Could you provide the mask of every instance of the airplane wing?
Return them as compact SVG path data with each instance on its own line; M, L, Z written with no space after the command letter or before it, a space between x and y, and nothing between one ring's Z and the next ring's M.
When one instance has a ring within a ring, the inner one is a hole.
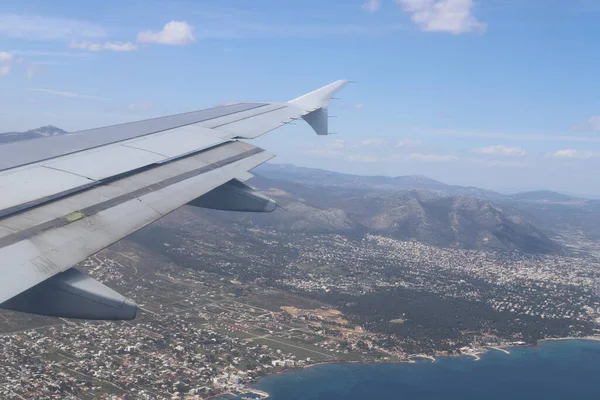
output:
M273 157L270 153L240 140L252 139L300 118L308 122L318 135L328 135L328 100L349 81L337 81L286 103L235 103L198 111L43 138L0 145L0 276L0 308L53 316L92 319L134 319L138 307L118 293L71 267L99 251L186 204L223 210L265 212L275 210L275 202L257 193L243 182L252 176L250 170Z

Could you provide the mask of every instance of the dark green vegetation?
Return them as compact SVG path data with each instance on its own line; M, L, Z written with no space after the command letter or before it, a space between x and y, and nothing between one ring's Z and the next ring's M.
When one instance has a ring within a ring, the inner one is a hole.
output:
M344 294L320 294L316 297L333 304L346 314L351 316L351 321L372 331L390 334L405 351L412 354L424 352L429 353L432 349L452 352L461 347L496 340L490 338L497 337L505 340L522 341L533 343L547 337L565 337L573 335L573 322L568 319L556 319L544 320L538 316L520 315L505 311L498 312L484 302L471 301L464 299L443 297L437 294L398 288L390 290L384 290L360 296ZM574 323L586 335L593 334L592 324ZM393 319L402 316L403 323L398 323ZM487 340L482 338L488 334Z

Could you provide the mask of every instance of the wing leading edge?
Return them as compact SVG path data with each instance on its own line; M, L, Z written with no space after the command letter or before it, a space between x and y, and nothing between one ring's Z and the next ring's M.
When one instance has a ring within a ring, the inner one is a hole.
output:
M202 207L238 211L270 212L275 209L275 202L257 193L243 182L252 176L248 171L273 157L264 150L238 140L254 138L299 118L305 119L318 134L327 134L328 102L348 81L338 81L286 103L242 103L189 113L78 132L74 134L0 145L0 186L3 192L0 206L0 307L45 315L92 319L133 319L137 306L119 294L71 268L97 252L186 204Z

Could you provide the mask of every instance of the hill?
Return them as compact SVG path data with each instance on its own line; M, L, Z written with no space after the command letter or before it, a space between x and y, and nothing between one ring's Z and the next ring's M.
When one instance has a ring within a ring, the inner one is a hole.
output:
M34 129L23 132L12 132L0 133L0 144L5 143L13 142L22 140L26 140L45 137L59 135L67 133L67 132L61 129L51 125L48 125Z
M272 213L264 214L229 213L198 209L191 211L199 218L216 226L221 226L224 230L236 226L248 229L264 229L286 234L302 233L306 234L335 233L350 237L360 237L367 233L382 235L404 240L414 240L442 247L512 251L531 253L550 253L560 251L560 246L529 222L517 211L509 207L500 207L488 201L461 196L442 197L434 191L426 190L386 191L374 192L360 189L316 188L279 180L268 180L258 177L249 182L262 190L264 194L276 200L281 207Z
M434 191L441 196L467 196L496 201L506 198L506 196L493 191L474 187L466 187L446 184L421 175L412 175L391 177L383 176L363 176L340 173L310 168L299 167L289 164L277 164L267 163L256 168L255 172L265 178L295 182L308 186L325 186L335 188L396 191L400 190L423 189Z

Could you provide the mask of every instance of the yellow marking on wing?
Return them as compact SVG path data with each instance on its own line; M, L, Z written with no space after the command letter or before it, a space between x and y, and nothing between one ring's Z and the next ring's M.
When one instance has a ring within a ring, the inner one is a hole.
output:
M76 211L65 216L64 218L69 222L74 222L83 218L86 216L85 214L79 211Z

